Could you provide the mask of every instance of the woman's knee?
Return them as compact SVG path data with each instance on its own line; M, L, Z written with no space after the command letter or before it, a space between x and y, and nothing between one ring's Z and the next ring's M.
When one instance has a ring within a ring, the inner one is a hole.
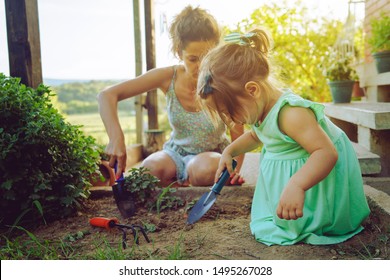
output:
M187 167L187 171L189 176L189 181L191 185L198 186L212 185L214 182L215 174L218 167L219 160L221 155L217 153L205 153L197 156L190 161Z
M172 178L176 176L176 166L169 156L162 152L158 152L156 153L151 155L145 159L143 161L141 165L142 166L148 169L150 174L157 177L161 182L162 183L168 182L173 179Z

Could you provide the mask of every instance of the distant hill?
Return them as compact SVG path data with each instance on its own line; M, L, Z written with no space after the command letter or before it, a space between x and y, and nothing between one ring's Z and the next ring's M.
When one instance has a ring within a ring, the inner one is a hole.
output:
M69 115L78 114L97 113L98 109L97 94L105 88L121 81L122 80L87 80L67 79L69 80L61 79L44 79L44 84L51 87L52 92L56 95L56 101L61 111L62 112ZM121 111L135 113L134 103L135 99L130 99L118 103L118 110ZM162 94L158 94L159 102L162 106L159 106L159 111L165 108L165 96Z
M47 78L43 78L43 83L48 86L59 86L64 84L75 83L88 83L94 81L110 81L110 83L115 83L121 81L119 80L108 80L110 79L105 80L95 79L97 80L90 79L86 80L88 79L83 80L81 79L61 79Z
M115 84L118 81L100 80L64 80L52 79L43 82L45 85L50 86L57 96L57 101L60 105L61 111L67 114L72 114L91 113L98 112L98 105L96 97L99 92L108 86ZM134 102L121 102L119 105L119 110L134 111Z

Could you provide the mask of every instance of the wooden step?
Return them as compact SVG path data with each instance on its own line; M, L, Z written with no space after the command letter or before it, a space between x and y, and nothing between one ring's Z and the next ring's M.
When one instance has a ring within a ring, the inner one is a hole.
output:
M354 124L360 126L376 130L385 130L390 129L390 103L386 102L352 102L350 103L340 103L336 104L332 103L324 103L325 107L325 112L327 116Z
M360 166L362 174L363 175L370 175L379 174L381 171L381 165L380 156L377 155L371 152L367 149L360 145L354 142L352 142L352 144L356 153Z

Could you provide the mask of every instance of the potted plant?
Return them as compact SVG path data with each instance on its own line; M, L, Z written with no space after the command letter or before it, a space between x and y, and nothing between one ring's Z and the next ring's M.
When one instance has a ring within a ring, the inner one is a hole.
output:
M337 52L331 52L329 59L328 65L326 68L326 75L331 92L334 103L346 103L350 102L354 85L357 79L357 75L355 69L351 66L355 56L351 53L347 53L343 55Z
M375 61L378 73L390 72L390 16L382 13L380 17L375 19L371 20L371 35L367 41L371 47L372 55Z

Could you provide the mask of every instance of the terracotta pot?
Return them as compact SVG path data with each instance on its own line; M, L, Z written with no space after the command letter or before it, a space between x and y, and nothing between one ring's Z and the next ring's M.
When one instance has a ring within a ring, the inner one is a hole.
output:
M360 87L359 82L360 81L355 81L355 83L353 87L352 96L353 97L363 97L364 95L364 90Z
M100 164L99 165L99 170L101 174L103 176L100 176L100 174L94 174L91 178L90 183L94 186L111 186L115 184L115 173L113 169L109 166L109 162L107 161L102 160Z

